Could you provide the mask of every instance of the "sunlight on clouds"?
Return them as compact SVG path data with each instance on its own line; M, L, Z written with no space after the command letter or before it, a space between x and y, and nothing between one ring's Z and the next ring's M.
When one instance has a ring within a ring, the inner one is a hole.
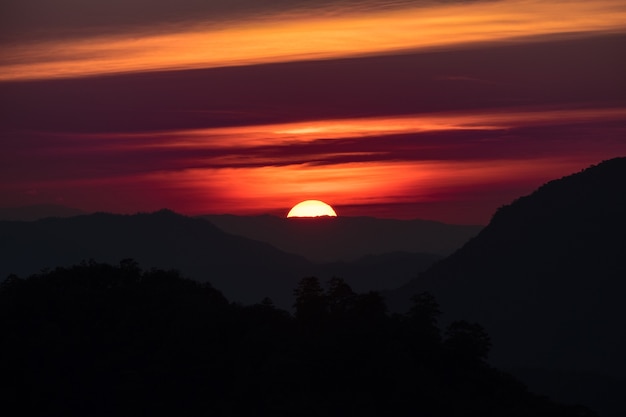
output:
M374 13L335 16L323 18L297 17L272 21L246 21L217 29L207 29L201 24L183 26L176 31L157 28L151 33L129 33L76 40L34 42L6 47L0 57L0 80L35 79L84 76L113 73L173 69L206 68L311 59L321 59L387 53L396 51L515 39L520 37L610 31L624 31L626 27L626 4L620 0L546 2L537 0L512 0L506 1L432 6Z
M201 200L203 190L210 190L211 194L218 196L226 211L233 209L240 211L257 210L260 205L273 209L290 207L291 202L320 196L336 203L344 201L359 201L366 199L372 203L384 202L389 195L396 195L413 183L425 177L427 173L421 173L415 165L408 163L397 163L379 164L364 163L325 166L293 165L278 167L272 166L249 168L231 168L188 170L163 179L188 187L198 193ZM403 176L397 175L402 172Z
M577 166L577 162L561 158L554 159L510 160L496 160L487 162L465 161L444 161L381 163L354 163L337 166L323 166L295 165L280 167L193 169L167 173L152 174L151 179L163 184L170 184L181 193L187 195L186 200L194 201L192 210L198 213L207 212L257 213L261 210L287 209L296 201L312 198L323 198L335 205L377 204L411 202L453 201L458 190L511 182L521 178L530 182L543 180Z
M26 190L37 189L78 202L95 190L97 195L89 201L100 209L121 210L115 204L125 202L144 211L166 206L190 214L213 213L256 214L289 209L295 202L307 199L321 199L333 205L354 206L455 202L462 198L480 201L485 195L498 196L497 190L514 188L526 192L546 181L571 173L625 149L620 134L626 115L626 108L553 110L512 108L488 111L334 120L165 132L84 134L42 133L30 143L28 134L17 139L19 153L0 154L8 181L0 185L0 194L19 194ZM611 136L580 145L568 133L578 129L576 123L616 121L615 144L610 145ZM517 152L516 142L525 134L515 128L532 128L546 125L549 135L537 137L535 145L540 152ZM459 149L457 142L446 143L446 135L419 135L429 131L452 132L459 129L473 130L469 136L477 140ZM387 135L415 132L392 147L386 146ZM562 124L572 127L560 135L549 129ZM378 138L361 145L358 140L373 136ZM490 134L484 129L499 129L504 134ZM332 141L348 137L347 145Z
M278 139L295 139L299 141L313 140L317 138L344 138L440 131L467 130L492 130L509 128L523 124L540 124L566 120L573 122L607 120L626 117L626 108L609 108L607 109L586 109L534 110L514 109L484 110L479 113L472 113L464 112L416 115L407 115L392 117L378 117L301 122L282 125L268 126L266 130L273 130L272 134Z
M514 108L506 109L483 110L479 112L458 112L362 118L324 120L265 125L181 130L177 131L92 135L80 134L84 138L101 139L99 145L93 143L92 149L143 149L156 148L179 149L228 149L232 150L272 146L280 146L313 142L323 139L330 140L428 132L464 130L499 130L528 125L536 126L547 124L596 122L603 121L626 119L626 108L554 109L532 109Z
M573 158L557 157L532 159L476 161L428 161L372 163L356 163L319 166L301 165L231 168L182 169L140 172L96 178L73 177L64 179L44 179L0 184L0 191L8 194L22 190L37 190L50 198L62 196L66 201L81 202L89 209L128 212L133 210L150 211L164 206L188 214L222 213L241 214L257 214L282 211L287 212L295 202L310 198L322 198L329 203L338 206L445 202L453 203L470 195L475 199L483 190L522 184L530 190L546 181L578 170L588 165L590 161ZM95 189L99 191L87 201L83 197ZM462 213L457 213L456 221L464 218Z

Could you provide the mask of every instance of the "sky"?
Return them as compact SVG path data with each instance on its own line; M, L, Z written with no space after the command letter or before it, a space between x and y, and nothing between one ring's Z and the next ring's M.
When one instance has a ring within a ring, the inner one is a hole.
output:
M0 207L58 204L90 211L130 213L168 208L189 215L216 213L285 215L299 200L320 199L333 206L339 215L429 219L451 223L486 224L495 210L543 184L609 158L626 155L626 4L621 0L578 1L498 0L456 1L308 0L236 0L232 1L168 0L7 0L0 7Z

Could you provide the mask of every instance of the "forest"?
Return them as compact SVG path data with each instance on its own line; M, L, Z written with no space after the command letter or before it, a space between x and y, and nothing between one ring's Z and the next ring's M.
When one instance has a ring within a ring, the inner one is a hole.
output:
M581 406L563 406L529 392L523 384L487 363L491 341L480 324L459 320L441 329L438 318L441 313L435 297L425 291L412 296L412 307L404 314L390 313L380 292L355 293L340 277L323 282L314 277L304 277L294 289L295 303L290 311L277 308L268 297L257 304L246 306L229 301L209 283L186 279L179 271L158 269L143 270L132 258L115 265L86 261L71 267L60 267L24 277L10 276L0 283L1 374L4 381L0 399L4 406L19 410L21 415L71 416L75 415L108 416L114 415L319 416L594 416L591 411Z

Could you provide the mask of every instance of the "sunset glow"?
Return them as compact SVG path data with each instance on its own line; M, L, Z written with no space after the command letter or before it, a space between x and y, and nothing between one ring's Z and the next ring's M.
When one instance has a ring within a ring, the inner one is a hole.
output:
M363 215L486 224L497 208L549 181L609 158L626 155L626 60L626 4L619 0L545 2L537 0L451 2L398 0L330 1L287 0L279 4L241 0L238 8L225 3L182 0L180 5L158 0L150 11L138 0L122 5L115 2L73 2L58 10L44 0L28 0L40 10L11 0L0 41L0 145L0 197L4 205L61 204L89 211L136 212L167 208L186 214L271 214L282 216L295 202L310 198L329 200L342 216Z

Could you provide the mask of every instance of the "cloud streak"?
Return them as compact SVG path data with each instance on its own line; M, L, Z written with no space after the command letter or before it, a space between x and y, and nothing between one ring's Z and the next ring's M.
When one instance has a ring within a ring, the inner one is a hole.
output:
M316 18L305 17L259 21L242 21L214 28L201 24L142 32L130 32L84 38L29 42L25 44L5 47L0 62L0 80L40 79L91 76L101 74L248 65L267 63L394 53L405 50L458 47L479 42L498 42L528 37L569 36L574 33L621 32L626 31L626 5L620 0L603 0L595 2L561 0L549 3L536 0L513 0L507 1L434 5L373 13L362 13Z
M626 153L626 107L599 109L495 109L491 111L334 120L179 131L106 134L22 133L5 147L6 153L0 159L6 182L0 189L6 195L24 194L34 189L80 199L80 190L100 209L123 211L120 206L147 209L159 204L190 213L216 212L257 213L261 206L264 211L277 212L303 199L323 196L335 205L350 207L392 204L430 205L490 191L489 209L473 215L458 214L445 220L480 223L498 206L521 190L527 191L545 181L615 154ZM101 202L89 187L110 198ZM602 132L593 142L587 138Z
M431 1L363 2L353 0L316 2L315 13L304 0L218 2L182 2L191 9L166 18L173 2L157 0L145 15L137 14L145 0L103 2L54 1L63 6L55 16L33 6L33 18L8 37L6 24L0 35L0 114L0 196L6 206L57 202L89 210L129 212L167 207L186 213L284 214L297 201L308 198L328 200L341 214L416 217L466 223L485 223L496 208L546 182L607 158L626 154L626 64L622 53L626 44L626 4L618 0L545 2L536 0L456 2ZM35 22L41 22L41 32L19 37ZM44 4L39 0L24 0L25 5ZM240 11L233 4L252 6Z

